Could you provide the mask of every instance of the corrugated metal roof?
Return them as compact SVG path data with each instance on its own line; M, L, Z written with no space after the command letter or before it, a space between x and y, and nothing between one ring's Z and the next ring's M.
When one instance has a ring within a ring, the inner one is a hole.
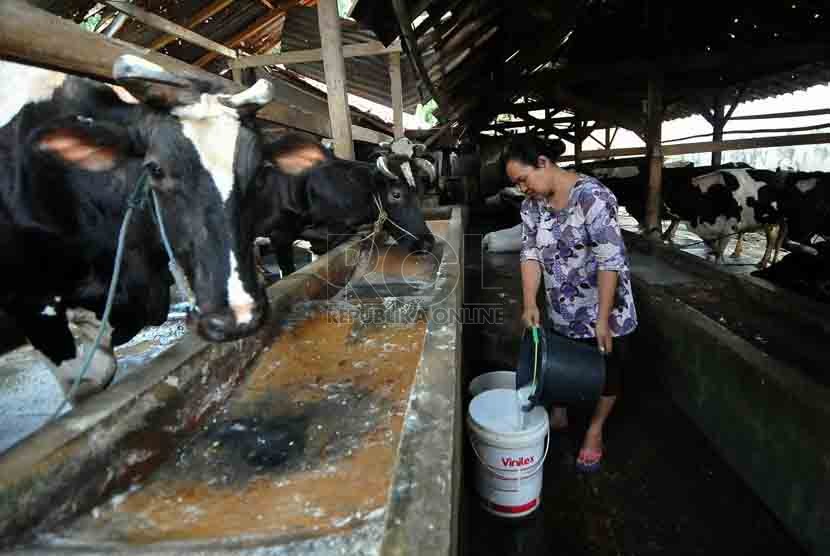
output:
M388 56L384 55L345 58L348 92L387 106L391 106L391 84L389 74ZM320 48L321 44L316 9L296 8L288 13L283 31L281 52L286 52ZM418 92L417 84L412 67L406 58L402 57L402 77L404 97L404 110L413 113L418 103L424 103ZM363 43L378 40L374 33L360 27L356 22L342 18L341 32L343 45ZM322 62L312 63L292 64L287 67L300 74L324 83L325 79Z
M285 15L296 9L311 12L316 27L316 8L305 8L316 4L316 0L268 0L269 7L261 0L133 0L133 4L230 48L253 54L269 53L282 40ZM227 72L228 59L180 39L174 39L159 50L166 55L199 66L214 73ZM89 11L99 5L96 0L32 0L32 4L60 16L80 22ZM158 40L169 35L129 18L115 38L149 48ZM309 105L317 106L327 117L326 94L304 82L291 72L281 71L268 71L269 78L285 80L308 97ZM358 125L391 135L391 124L352 106L352 121ZM105 6L101 12L105 19L115 13L113 9ZM197 15L211 8L209 17L195 21Z

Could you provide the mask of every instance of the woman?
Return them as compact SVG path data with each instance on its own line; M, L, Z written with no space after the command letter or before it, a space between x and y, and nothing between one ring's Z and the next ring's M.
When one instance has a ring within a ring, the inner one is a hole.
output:
M506 148L502 158L508 178L527 195L521 207L522 228L521 270L523 290L523 321L526 326L540 326L540 315L536 300L541 278L544 277L548 313L555 333L583 342L594 344L606 357L606 379L604 389L593 414L576 461L578 471L592 472L599 469L603 451L603 426L614 405L620 386L619 341L636 328L637 321L625 249L617 219L617 201L612 192L594 178L560 168L554 162L565 151L562 141L554 143L530 136L521 136L514 139ZM568 426L565 408L553 407L551 428L563 429Z

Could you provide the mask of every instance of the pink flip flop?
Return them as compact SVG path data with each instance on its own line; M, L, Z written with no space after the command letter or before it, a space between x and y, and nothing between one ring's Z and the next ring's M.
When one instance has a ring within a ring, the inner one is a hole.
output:
M579 452L575 465L577 471L585 473L592 473L596 472L600 469L603 453L602 449L597 450L582 448Z

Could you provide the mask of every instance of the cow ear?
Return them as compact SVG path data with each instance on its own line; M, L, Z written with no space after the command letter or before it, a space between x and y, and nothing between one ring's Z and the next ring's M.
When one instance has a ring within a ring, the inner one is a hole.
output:
M117 166L130 151L130 140L128 132L124 129L110 124L98 123L90 119L82 118L74 118L42 127L34 131L30 140L31 147L36 152L49 154L64 164L90 171L108 171Z
M321 144L315 141L289 141L276 144L266 148L266 161L275 166L285 173L291 175L298 175L332 158L332 154Z

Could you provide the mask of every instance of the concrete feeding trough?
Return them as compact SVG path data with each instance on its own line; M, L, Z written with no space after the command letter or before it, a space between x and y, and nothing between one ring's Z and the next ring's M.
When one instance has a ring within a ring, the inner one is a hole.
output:
M154 554L447 554L455 553L461 456L460 322L452 317L461 308L463 219L460 208L433 211L427 222L438 240L434 255L410 255L357 240L341 246L269 288L274 317L258 335L226 344L209 344L188 333L148 364L12 447L0 457L0 546L15 553Z
M714 447L811 555L830 552L830 496L830 437L825 430L830 417L830 366L828 306L747 275L736 275L695 256L625 233L631 257L634 293L639 315L636 351L657 367L673 400L706 435Z

